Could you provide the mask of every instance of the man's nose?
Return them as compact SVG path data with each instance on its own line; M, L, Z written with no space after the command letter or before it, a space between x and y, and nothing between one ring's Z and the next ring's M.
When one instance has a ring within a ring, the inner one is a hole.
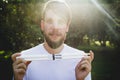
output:
M52 27L56 29L60 27L59 26L58 22L54 22L52 26L54 26Z

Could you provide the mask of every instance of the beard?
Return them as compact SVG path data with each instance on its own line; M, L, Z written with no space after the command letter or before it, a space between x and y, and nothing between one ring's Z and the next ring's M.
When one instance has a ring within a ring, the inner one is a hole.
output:
M63 35L59 33L53 34L55 33L49 33L48 35L43 32L44 36L46 41L50 48L51 47L53 49L55 49L59 47L63 44L66 37L66 35L63 36ZM52 41L49 36L50 35L51 36L52 35L61 36L61 38L57 41Z

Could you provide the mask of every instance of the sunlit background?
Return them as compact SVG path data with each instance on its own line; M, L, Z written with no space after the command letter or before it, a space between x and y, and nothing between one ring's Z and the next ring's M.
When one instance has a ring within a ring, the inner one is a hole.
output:
M95 54L95 58L92 64L93 68L92 69L92 80L118 80L120 69L119 71L120 63L119 65L120 57L120 6L120 0L66 0L66 2L70 5L72 12L72 16L73 16L69 31L65 43L71 46L85 51L86 52L90 51L88 50L93 50ZM0 67L0 80L11 80L13 74L12 71L12 62L10 57L13 53L22 51L22 50L30 48L35 46L43 42L43 36L40 29L41 12L44 2L49 1L47 0L0 0Z

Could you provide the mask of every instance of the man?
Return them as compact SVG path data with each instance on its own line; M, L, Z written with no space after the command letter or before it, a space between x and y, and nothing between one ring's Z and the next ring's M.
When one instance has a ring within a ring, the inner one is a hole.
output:
M63 1L53 0L49 0L45 5L43 11L41 23L41 29L43 33L44 37L44 43L38 45L30 49L22 51L21 53L16 53L12 55L13 64L14 80L91 80L91 63L94 57L94 55L92 51L90 51L89 56L86 56L84 52L71 47L66 44L64 44L64 42L66 38L66 33L68 32L70 23L71 21L71 14L69 6ZM25 55L40 55L53 55L53 60L39 60L27 61L21 58L15 58L17 57ZM56 60L54 55L69 55L71 54L78 54L83 55L85 55L80 58L62 59Z

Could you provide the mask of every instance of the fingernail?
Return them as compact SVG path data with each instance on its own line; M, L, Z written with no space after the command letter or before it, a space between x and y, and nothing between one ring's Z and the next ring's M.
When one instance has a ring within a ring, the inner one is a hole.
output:
M92 52L92 50L89 51Z

